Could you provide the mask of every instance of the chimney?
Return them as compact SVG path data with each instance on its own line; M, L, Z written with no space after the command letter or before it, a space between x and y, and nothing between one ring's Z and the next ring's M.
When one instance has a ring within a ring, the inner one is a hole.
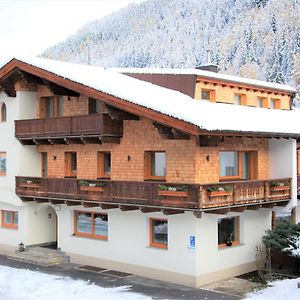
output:
M207 64L198 66L196 66L196 69L200 70L211 71L209 72L214 72L218 73L219 69L218 71L218 66L213 64L212 65L211 58L211 50L207 50Z

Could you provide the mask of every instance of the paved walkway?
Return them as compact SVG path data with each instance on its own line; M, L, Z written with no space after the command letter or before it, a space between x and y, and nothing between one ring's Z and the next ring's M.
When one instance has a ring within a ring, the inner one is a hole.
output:
M5 255L0 255L0 265L10 266L16 268L24 268L49 274L64 276L68 276L74 279L88 280L93 283L102 287L106 287L131 286L131 291L143 294L151 297L154 299L167 299L174 300L172 299L205 300L236 300L241 299L241 297L230 295L224 293L211 291L203 289L191 288L183 286L164 282L145 278L133 275L128 276L128 274L115 272L102 272L98 269L86 268L82 269L82 265L71 264L63 264L47 267L42 267L22 262L9 260Z

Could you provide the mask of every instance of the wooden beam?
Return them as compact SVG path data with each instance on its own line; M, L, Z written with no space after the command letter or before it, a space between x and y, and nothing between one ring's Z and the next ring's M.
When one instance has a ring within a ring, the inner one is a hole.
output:
M49 202L49 199L44 199L34 198L34 200L38 203L45 203Z
M128 120L138 120L140 119L139 116L135 115L119 109L110 105L106 104L104 104L103 107L103 112L104 114L108 114L113 120L121 120L119 121Z
M245 211L247 207L245 206L241 206L243 207L233 207L232 206L231 211L237 212L241 212Z
M133 206L119 205L120 210L123 211L128 211L137 210L140 208L137 206Z
M160 208L144 207L140 207L139 210L143 213L147 213L158 212L162 210Z
M221 208L219 209L209 210L205 210L205 213L216 214L228 214L226 213L230 212L230 208Z
M99 207L101 205L98 203L88 203L83 201L82 204L85 208L95 207Z
M118 205L112 204L100 204L100 207L104 210L113 209L118 208Z
M157 129L159 134L165 139L173 139L184 140L188 140L190 139L190 135L183 132L177 130L177 129L157 123L158 122L153 122L154 127Z
M202 212L200 211L194 211L193 214L196 218L201 218L202 216Z
M63 200L50 200L50 203L54 205L58 204L62 204L63 202Z
M102 144L101 139L100 137L82 137L80 138L83 144Z
M81 205L81 202L79 201L65 201L65 204L68 206L77 206Z
M183 214L184 212L184 210L167 209L163 209L162 212L164 215L168 215Z

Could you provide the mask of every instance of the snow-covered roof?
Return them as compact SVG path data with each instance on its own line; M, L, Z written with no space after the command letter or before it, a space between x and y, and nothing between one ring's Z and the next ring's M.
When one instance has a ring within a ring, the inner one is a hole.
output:
M18 60L47 71L69 80L76 82L94 89L133 103L195 125L204 130L213 131L254 132L273 133L293 135L300 134L300 112L249 107L230 104L216 103L192 99L192 98L179 92L168 89L121 74L114 71L104 69L100 67L89 66L70 63L39 58L15 58ZM8 61L0 65L1 69Z
M290 93L296 93L296 90L292 87L288 85L281 84L247 78L218 73L209 71L196 69L186 68L173 68L175 69L167 68L113 68L111 69L121 73L144 74L160 74L171 75L169 74L176 75L194 75L209 79L216 80L221 80L221 81L247 85L249 86L253 86L262 88L273 89L277 91L282 91Z

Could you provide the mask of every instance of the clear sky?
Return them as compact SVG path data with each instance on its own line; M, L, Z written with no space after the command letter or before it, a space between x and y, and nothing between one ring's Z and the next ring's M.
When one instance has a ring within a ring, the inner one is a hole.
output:
M0 0L0 60L8 56L20 55L29 56L34 56L39 54L47 48L63 40L68 36L76 32L83 25L92 20L98 19L132 3L138 3L142 0Z

